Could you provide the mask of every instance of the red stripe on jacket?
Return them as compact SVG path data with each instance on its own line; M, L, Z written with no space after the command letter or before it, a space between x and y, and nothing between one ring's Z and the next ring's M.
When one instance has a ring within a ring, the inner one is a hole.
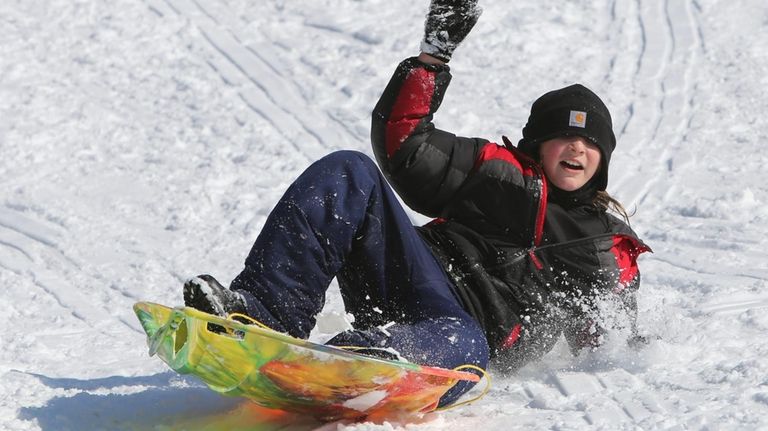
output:
M417 68L410 71L401 88L393 107L386 127L385 146L388 157L392 157L402 144L411 134L425 116L429 115L431 102L435 91L435 73L422 68Z
M615 256L617 265L619 269L619 283L615 291L617 293L621 292L631 284L638 274L637 257L642 253L651 250L646 246L641 244L629 237L622 235L617 235L613 237L613 245L611 251Z
M521 324L516 324L510 332L506 339L502 344L502 349L509 349L517 342L520 337L522 328Z
M524 175L529 175L531 172L526 172L518 159L509 151L504 147L494 143L489 143L483 146L477 158L473 169L477 170L484 162L495 160L501 160L508 163L513 166Z

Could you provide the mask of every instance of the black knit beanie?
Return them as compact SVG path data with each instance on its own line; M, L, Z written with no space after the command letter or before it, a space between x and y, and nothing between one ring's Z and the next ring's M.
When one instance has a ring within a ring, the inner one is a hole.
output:
M523 137L518 144L518 149L535 159L539 160L539 144L544 141L561 136L581 136L588 139L598 147L601 152L601 166L596 175L598 190L605 190L608 182L608 168L612 152L616 145L616 139L612 129L612 119L606 106L598 96L587 88L579 84L575 84L567 87L549 92L543 95L533 103L527 124L523 129Z

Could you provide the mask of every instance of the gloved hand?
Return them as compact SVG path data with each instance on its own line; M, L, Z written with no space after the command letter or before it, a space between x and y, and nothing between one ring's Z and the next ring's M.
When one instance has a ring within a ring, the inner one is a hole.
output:
M574 325L567 326L564 330L564 334L568 343L572 353L576 355L583 349L589 349L593 350L599 347L604 343L607 332L604 328L592 319L587 319L578 326Z
M483 10L477 6L478 0L431 0L429 12L426 17L424 38L421 44L421 51L446 62L450 60L454 50L465 38L476 23Z
M639 350L645 347L651 343L648 337L639 334L635 334L628 339L627 338L627 343L629 347L635 350Z

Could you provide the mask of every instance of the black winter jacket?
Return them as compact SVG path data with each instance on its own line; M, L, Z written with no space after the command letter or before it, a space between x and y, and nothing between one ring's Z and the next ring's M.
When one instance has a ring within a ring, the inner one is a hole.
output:
M502 366L515 368L548 352L563 333L573 351L598 344L601 329L596 326L596 305L599 298L615 296L634 324L636 309L634 293L640 284L636 257L648 249L623 221L591 206L565 208L547 201L547 183L540 166L504 139L505 145L498 145L484 139L459 137L435 128L431 120L439 106L451 79L448 66L427 65L411 57L400 64L373 111L372 138L374 154L388 180L407 205L416 211L437 219L419 229L453 281L464 308L482 324L493 355Z

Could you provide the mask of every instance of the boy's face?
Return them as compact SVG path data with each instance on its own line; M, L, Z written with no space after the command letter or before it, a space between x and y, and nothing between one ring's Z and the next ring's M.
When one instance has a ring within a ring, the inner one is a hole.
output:
M584 137L577 136L564 136L545 141L540 144L540 159L545 175L557 187L566 191L573 191L579 189L591 179L600 167L601 155L599 148Z

